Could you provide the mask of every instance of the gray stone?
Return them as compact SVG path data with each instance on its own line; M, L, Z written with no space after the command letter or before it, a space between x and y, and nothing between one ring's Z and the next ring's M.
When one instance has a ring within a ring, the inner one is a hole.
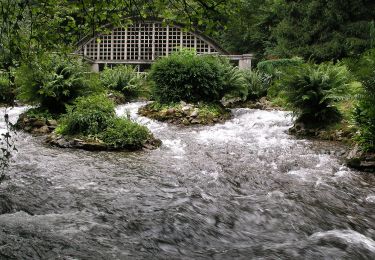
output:
M181 110L186 113L187 112L192 109L192 106L188 104L188 105L182 107Z
M170 108L166 111L166 115L173 115L175 113L175 109L174 108Z
M356 144L354 148L350 151L346 159L349 160L354 159L352 158L357 158L362 157L363 153L359 148L358 144Z
M198 108L194 109L192 113L191 112L190 117L197 117L199 113L198 109L196 109Z
M46 125L46 120L44 119L38 119L31 124L35 127L42 127Z
M42 127L38 128L32 130L32 133L37 134L46 134L50 133L50 130L48 126L44 125Z
M193 124L199 124L202 122L200 120L196 119L192 119L190 122Z
M358 145L356 145L349 153L347 157L346 158L346 163L349 167L354 168L358 170L369 172L375 172L375 154L373 153L365 153L360 149Z
M47 125L50 126L57 126L57 121L52 119L48 119L47 121Z

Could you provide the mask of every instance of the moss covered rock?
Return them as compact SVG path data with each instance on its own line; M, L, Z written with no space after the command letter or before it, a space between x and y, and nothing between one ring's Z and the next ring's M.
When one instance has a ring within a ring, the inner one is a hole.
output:
M211 125L217 123L221 123L232 117L230 111L220 104L201 103L195 104L190 104L182 101L181 103L162 104L155 102L149 104L139 109L139 114L159 121L163 121L174 124L179 125Z
M48 144L55 147L64 148L81 149L89 151L131 151L143 149L151 150L156 149L162 144L161 140L157 139L151 134L148 139L141 145L143 146L136 149L132 146L127 147L123 146L118 146L111 144L106 143L101 140L96 138L74 137L65 136L52 133L47 137L46 142Z
M42 135L44 134L48 134L53 132L57 126L57 121L51 116L46 114L40 113L41 114L35 113L35 109L31 109L31 110L25 112L20 115L15 125L16 129L22 130L29 133L34 134Z

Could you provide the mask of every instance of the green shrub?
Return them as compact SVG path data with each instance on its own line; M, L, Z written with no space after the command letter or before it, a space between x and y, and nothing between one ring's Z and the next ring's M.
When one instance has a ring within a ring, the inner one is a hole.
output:
M73 106L68 106L67 114L63 116L59 125L57 132L64 135L82 135L87 136L92 135L96 135L100 133L106 129L110 122L115 116L115 107L113 103L104 95L92 95L94 96L83 97L77 98Z
M47 109L39 107L34 107L36 108L31 108L26 111L28 118L46 119L58 119L58 115L54 114L51 114Z
M350 75L346 67L341 65L334 65L330 63L318 65L307 63L302 65L289 68L278 83L284 91L285 97L297 118L297 122L302 122L308 127L318 127L337 122L341 119L341 115L335 105L338 101L342 100L347 89L350 79Z
M303 64L303 60L297 56L296 58L288 59L267 60L257 63L258 74L259 72L258 78L260 77L258 82L262 81L264 85L262 86L267 89L267 94L269 98L274 105L280 106L285 108L289 108L285 99L285 95L279 85L274 83L279 79L284 76L284 75L289 68L292 67L298 66Z
M375 111L374 107L375 101L375 95L366 93L366 95L370 95L367 97L362 99L359 104L354 111L354 116L355 122L359 127L359 131L356 137L356 139L363 149L363 150L368 151L375 152ZM375 87L372 87L374 92L375 91Z
M271 77L268 75L260 72L256 70L249 70L249 69L243 71L244 78L248 89L248 93L247 98L249 100L256 100L267 95L268 88L270 87L271 81Z
M370 50L366 52L361 56L358 58L346 58L344 61L345 63L356 78L358 80L362 82L369 80L373 77L373 73L375 69L375 49L370 49Z
M146 76L138 74L135 68L131 66L119 65L113 68L106 67L100 74L100 80L103 86L111 90L118 91L124 94L125 98L129 100L143 96L149 96L149 91Z
M98 91L98 87L95 75L89 72L89 67L79 59L71 56L67 57L54 54L47 54L39 57L35 60L27 64L23 64L16 72L16 84L20 89L19 98L26 102L39 103L42 108L45 108L54 113L64 113L66 104L71 104L75 98Z
M215 56L199 56L190 51L183 50L164 58L160 59L153 64L151 68L150 77L155 83L153 90L153 96L158 102L165 103L178 102L182 100L188 102L196 102L200 101L215 102L219 101L225 94L236 93L246 97L246 90L239 72L233 68L227 59L222 58Z
M270 60L262 61L257 64L257 69L262 73L270 75L273 78L278 78L284 69L285 69L291 66L298 66L302 64L303 64L303 60L301 58L295 57L297 58L288 59L284 59Z
M361 80L363 87L358 96L358 104L355 109L353 114L356 125L358 126L360 131L356 137L357 140L365 151L375 152L375 50L370 50L369 52L365 53L357 63L358 67L354 70L355 74L359 80Z
M223 75L223 86L224 92L223 90L222 96L226 96L237 97L243 100L246 100L248 93L247 83L242 70L239 70L238 67L234 67L228 63L226 61L222 63L222 68L221 68Z
M104 142L113 146L116 148L136 149L140 149L143 145L149 138L151 134L147 128L136 123L128 119L122 118L112 118L106 130L101 133L100 137Z
M0 103L11 104L14 102L15 95L14 92L14 85L9 76L7 73L1 73L0 71Z

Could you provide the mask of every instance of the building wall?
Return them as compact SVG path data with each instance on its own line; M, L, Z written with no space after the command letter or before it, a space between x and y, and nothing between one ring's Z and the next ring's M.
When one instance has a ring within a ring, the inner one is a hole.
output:
M185 31L181 28L177 26L165 26L158 22L145 22L141 23L136 23L125 28L115 28L109 33L100 35L81 45L78 50L77 53L97 63L150 63L159 57L167 56L181 47L190 48L194 48L198 54L224 54L219 47L209 42L197 34Z

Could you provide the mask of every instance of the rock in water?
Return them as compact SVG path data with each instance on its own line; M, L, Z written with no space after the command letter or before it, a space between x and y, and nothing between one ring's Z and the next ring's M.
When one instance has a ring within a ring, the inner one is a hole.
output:
M346 162L349 167L368 172L375 172L375 154L373 153L365 153L360 149L358 145L356 145L350 152L346 158Z

